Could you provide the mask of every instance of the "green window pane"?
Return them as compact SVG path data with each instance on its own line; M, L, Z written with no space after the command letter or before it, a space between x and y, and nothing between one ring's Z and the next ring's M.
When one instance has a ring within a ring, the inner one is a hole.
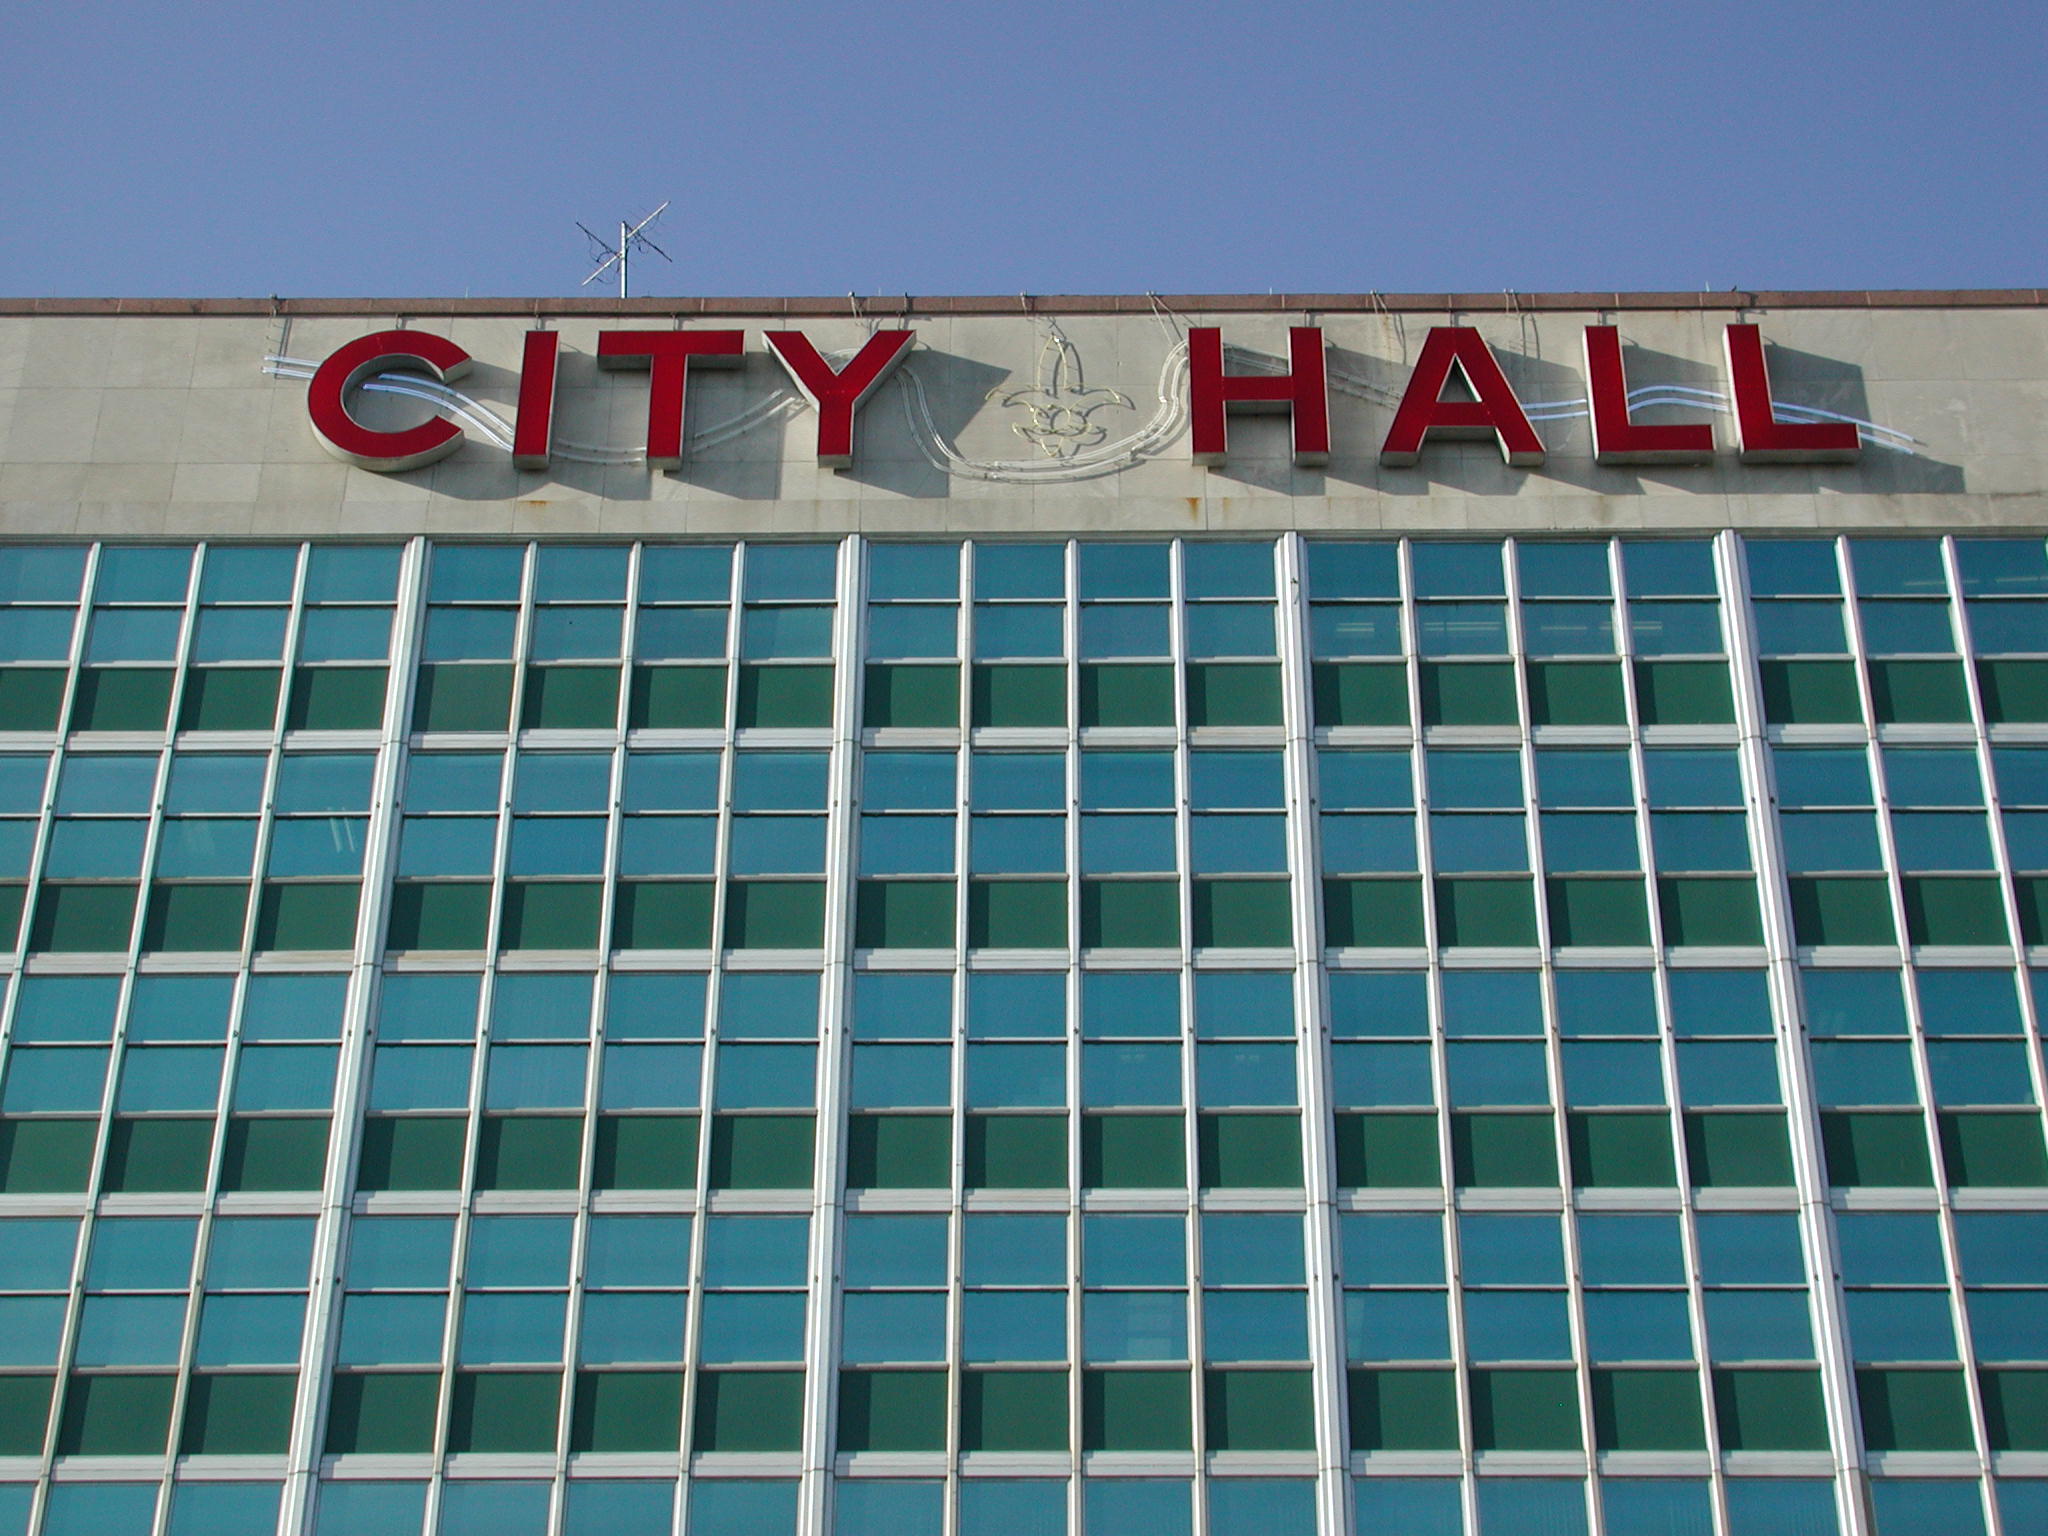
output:
M1478 1451L1560 1451L1580 1449L1582 1443L1575 1373L1568 1370L1473 1370L1469 1380L1474 1449Z
M235 1117L228 1122L221 1177L222 1192L276 1192L318 1190L323 1186L329 1135L329 1121L324 1117L294 1117L267 1118Z
M2048 662L2015 660L1982 660L1976 665L1987 724L2048 722Z
M617 721L620 672L616 667L531 666L527 669L521 707L521 725L529 729L612 729Z
M1939 1129L1945 1173L1950 1185L1968 1187L2038 1188L2048 1184L2048 1149L2044 1144L2040 1115L2031 1111L2023 1113L1982 1113L1950 1112L1939 1115Z
M1289 882L1285 880L1207 879L1195 881L1192 892L1192 915L1196 946L1241 947L1289 947L1292 943L1292 912Z
M947 1424L947 1379L944 1371L842 1371L839 1392L838 1449L841 1454L875 1451L936 1451L945 1449Z
M150 951L216 952L241 950L250 887L243 883L156 883L150 888L144 927L143 948Z
M957 727L960 722L959 667L951 665L937 666L869 664L865 673L864 722L868 727L940 728Z
M698 1163L699 1125L697 1116L613 1116L600 1117L595 1138L592 1181L594 1189L694 1189Z
M1086 1371L1083 1376L1083 1446L1086 1451L1185 1451L1191 1448L1192 1422L1189 1372L1185 1370L1133 1370L1125 1371Z
M1690 1178L1696 1187L1779 1187L1793 1184L1788 1134L1783 1114L1688 1113L1684 1121Z
M88 1187L99 1122L91 1119L11 1119L0 1121L0 1194L33 1194L82 1192Z
M137 890L135 885L45 885L39 890L31 926L30 949L53 952L125 952L129 947Z
M969 945L978 948L1065 948L1068 935L1067 883L1063 881L1033 880L974 880L969 885Z
M375 730L382 722L388 673L384 667L299 669L294 674L287 707L287 727L293 730Z
M965 1184L971 1188L1025 1189L1030 1188L1065 1188L1068 1182L1068 1129L1065 1115L969 1115L965 1129Z
M710 1184L713 1189L760 1189L807 1188L812 1183L815 1118L809 1115L718 1116L713 1119L710 1154Z
M2048 878L2017 876L2013 879L2023 943L2031 947L2048 943Z
M1424 939L1420 880L1402 878L1385 880L1323 880L1325 943L1330 947L1420 947Z
M401 1117L370 1116L363 1124L356 1187L360 1192L447 1190L460 1188L467 1121L459 1116Z
M1748 876L1733 878L1659 878L1660 923L1668 946L1757 945L1762 942L1760 913L1755 880Z
M452 1383L448 1439L449 1452L506 1453L551 1451L555 1445L561 1383L558 1372L458 1372Z
M695 1451L771 1452L796 1450L800 1443L803 1411L802 1372L701 1372L697 1382L692 1444Z
M1553 946L1640 946L1649 944L1647 904L1641 880L1551 877L1546 880L1546 897Z
M952 948L955 940L955 884L951 881L888 881L868 880L858 882L856 895L855 944L863 948Z
M1988 1441L1994 1451L2021 1450L2035 1451L2048 1450L2048 1370L1980 1370Z
M1558 1184L1553 1122L1548 1114L1453 1114L1451 1130L1455 1181L1459 1187L1554 1187Z
M596 950L601 918L602 884L597 882L552 881L506 883L499 944L503 949Z
M1530 662L1527 667L1531 723L1535 725L1617 725L1627 723L1620 664L1611 662Z
M636 729L721 729L725 722L727 668L723 665L711 666L636 666L633 671L629 702L629 725Z
M1835 1187L1928 1187L1933 1182L1924 1123L1919 1113L1828 1112L1820 1116L1829 1182Z
M1132 948L1177 948L1180 942L1178 881L1167 880L1085 880L1081 892L1081 938L1085 947Z
M1319 726L1405 726L1409 724L1408 674L1404 663L1378 664L1317 663L1311 668L1315 724Z
M1644 725L1722 724L1733 722L1733 701L1727 665L1721 662L1637 662L1634 667L1639 717Z
M275 722L281 673L276 669L217 668L188 670L181 702L179 728L188 731L269 731Z
M1067 1372L964 1371L961 1379L960 1450L965 1451L1065 1452L1069 1444Z
M481 950L486 943L491 892L488 882L432 883L399 881L392 887L388 924L387 947L392 950Z
M747 666L740 667L736 722L742 728L823 728L832 725L833 668L829 666Z
M297 1377L290 1375L194 1374L189 1385L179 1451L185 1455L279 1455L289 1449Z
M823 881L765 881L727 882L724 947L731 949L770 948L817 948L822 944L825 888Z
M1210 1449L1221 1451L1312 1451L1315 1447L1310 1371L1304 1370L1211 1370L1205 1371L1203 1386L1205 1431Z
M173 675L168 669L83 669L78 674L70 721L71 731L162 731L168 717Z
M1801 945L1891 945L1897 941L1886 883L1881 877L1793 879L1789 882L1796 941Z
M361 886L357 882L287 883L270 882L263 886L260 897L255 947L260 950L345 951L353 950Z
M1801 661L1767 660L1760 663L1766 718L1772 724L1859 723L1862 718L1854 665L1851 661Z
M1440 944L1446 947L1528 947L1537 944L1532 882L1527 879L1490 879L1438 877L1435 882L1435 904Z
M1079 687L1080 722L1081 726L1170 726L1175 724L1173 668L1167 665L1083 665L1080 670Z
M1596 1443L1600 1451L1673 1451L1705 1449L1705 1432L1698 1374L1692 1370L1593 1370L1592 1393Z
M660 1452L675 1454L680 1444L683 1381L681 1372L633 1371L579 1372L572 1403L571 1450L601 1453Z
M1496 725L1511 726L1519 724L1513 664L1504 663L1422 663L1420 682L1423 723L1429 726Z
M612 943L620 949L707 949L711 946L715 885L706 881L621 881L616 889Z
M1352 1370L1348 1385L1351 1448L1355 1451L1457 1450L1459 1443L1455 1372L1448 1370Z
M438 1373L410 1373L338 1374L333 1378L329 1399L325 1449L329 1455L418 1453L432 1450L442 1382Z
M1872 1452L1973 1450L1974 1441L1962 1370L1900 1370L1858 1369L1855 1374L1857 1398L1866 1448Z
M101 1193L145 1193L202 1191L206 1186L215 1126L213 1118L117 1118L111 1127L101 1185Z
M26 898L26 886L19 884L0 884L0 950L12 950L17 942Z
M1067 670L1063 665L1032 665L1024 666L977 666L972 669L972 724L977 727L1017 727L1060 728L1066 725Z
M1300 1121L1295 1115L1228 1114L1199 1116L1197 1128L1200 1183L1203 1188L1301 1188L1303 1182Z
M65 1456L161 1456L167 1446L176 1375L124 1376L120 1375L72 1376L66 1383L58 1437L58 1454Z
M846 1177L848 1188L947 1188L950 1184L953 1121L949 1115L886 1115L856 1114L849 1118Z
M0 668L0 717L14 722L13 729L24 731L55 731L68 673L62 668Z
M509 664L430 664L420 666L415 687L413 727L418 731L506 731L509 723L514 672Z
M1916 945L2006 945L2009 939L2000 886L1996 878L1904 876L1901 883L1910 941Z
M1585 1188L1623 1188L1672 1187L1676 1182L1670 1118L1662 1113L1626 1114L1574 1114L1568 1116L1568 1148L1574 1187Z
M1442 1184L1436 1116L1430 1114L1361 1114L1336 1116L1336 1156L1338 1185L1348 1188L1439 1188Z
M0 1456L39 1456L43 1451L54 1379L43 1375L0 1375Z
M1961 661L1872 660L1869 667L1873 707L1879 723L1968 722L1971 716Z
M1190 663L1187 668L1187 704L1189 726L1248 726L1281 724L1283 715L1278 664Z
M475 1182L477 1189L564 1190L579 1187L583 1122L580 1116L485 1116L479 1128Z
M1084 1116L1082 1124L1082 1184L1088 1188L1185 1188L1187 1177L1183 1118L1179 1115L1090 1115Z

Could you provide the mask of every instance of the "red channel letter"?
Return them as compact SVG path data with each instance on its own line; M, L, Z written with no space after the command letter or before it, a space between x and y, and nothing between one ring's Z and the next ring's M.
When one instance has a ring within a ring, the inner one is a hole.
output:
M546 469L550 459L552 414L554 409L560 332L535 330L525 334L513 445L513 461L516 468L528 470Z
M1620 335L1614 326L1587 326L1583 337L1595 461L1605 464L1692 464L1710 461L1715 450L1712 426L1702 423L1644 425L1631 420Z
M1858 457L1861 444L1857 426L1847 422L1795 423L1777 418L1759 327L1751 324L1729 324L1725 330L1724 341L1735 411L1740 459L1752 463L1797 463L1852 462Z
M650 467L665 470L679 469L683 455L683 417L688 369L692 357L713 366L738 364L744 351L744 332L736 330L696 331L607 331L598 335L598 361L605 368L648 368L651 372L646 456Z
M1323 335L1319 327L1292 327L1289 332L1290 373L1282 375L1226 375L1220 328L1192 326L1188 332L1192 458L1199 465L1217 465L1225 461L1227 440L1226 414L1229 410L1291 412L1293 461L1302 465L1325 465L1331 453Z
M841 371L836 372L804 333L793 331L764 332L765 343L818 413L817 463L837 470L853 463L855 412L909 352L915 333L908 329L877 330Z
M1380 453L1380 463L1399 468L1417 463L1427 436L1465 440L1497 440L1508 465L1531 468L1544 463L1545 451L1490 348L1477 330L1467 327L1440 326L1430 328ZM1446 401L1441 396L1455 365L1477 398L1472 401Z
M424 466L452 453L462 441L462 431L452 422L439 417L402 431L380 431L363 426L348 412L346 394L366 378L392 367L422 370L447 383L460 377L472 366L470 355L449 339L423 332L391 330L368 335L340 347L321 363L308 387L307 408L314 435L329 452L346 462L377 472L396 472Z

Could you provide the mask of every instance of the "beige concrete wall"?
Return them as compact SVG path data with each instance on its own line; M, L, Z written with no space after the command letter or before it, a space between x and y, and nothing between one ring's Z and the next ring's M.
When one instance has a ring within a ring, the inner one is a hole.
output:
M688 320L748 330L746 366L693 381L687 431L712 434L677 472L561 458L546 472L515 471L508 452L473 433L455 454L424 470L385 476L342 465L315 442L306 419L304 380L265 372L268 352L316 362L346 340L399 322L368 315L0 315L0 533L10 537L545 534L597 536L1190 532L1883 528L2021 529L2048 526L2048 309L1920 306L1896 309L1843 307L1494 313L957 314L910 318L919 346L863 410L856 465L836 474L812 463L814 422L761 344L762 319ZM1527 406L1583 400L1581 336L1585 323L1618 323L1629 348L1630 385L1670 382L1725 392L1720 335L1731 318L1763 327L1777 399L1871 420L1913 441L1866 447L1856 465L1754 467L1736 461L1731 417L1698 410L1655 413L1647 420L1713 419L1722 450L1710 466L1628 470L1594 465L1584 415L1537 422L1549 459L1537 470L1508 469L1490 445L1432 445L1413 469L1380 468L1376 452L1428 326L1455 321L1480 328ZM1288 324L1323 324L1329 346L1334 454L1324 469L1293 466L1282 419L1232 417L1230 462L1213 470L1191 465L1184 428L1117 468L1075 477L1018 429L1034 423L1028 404L1003 398L1051 382L1113 443L1162 415L1161 373L1186 323L1218 323L1228 344L1283 364ZM599 329L675 323L641 314L625 322L566 316L556 438L624 460L644 442L646 375L597 371L593 354ZM458 341L477 361L458 388L510 420L526 313L508 303L505 313L407 320ZM791 321L827 350L857 347L867 326L832 318ZM1046 377L1049 341L1064 336L1096 395L1076 397L1073 377ZM362 418L394 426L426 414L418 403L367 397ZM919 388L937 432L913 419Z

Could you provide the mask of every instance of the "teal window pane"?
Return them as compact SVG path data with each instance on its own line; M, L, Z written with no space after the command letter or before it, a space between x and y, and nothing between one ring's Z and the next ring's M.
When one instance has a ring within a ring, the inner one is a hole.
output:
M538 1287L566 1285L572 1222L566 1217L479 1216L471 1222L466 1279L471 1287Z
M1087 1286L1185 1286L1187 1274L1185 1219L1177 1215L1087 1215L1083 1219L1083 1281Z
M809 1218L774 1216L714 1216L707 1225L704 1283L712 1287L743 1286L803 1286L806 1282L809 1235Z
M472 1292L463 1299L457 1355L463 1364L559 1363L562 1357L566 1296L560 1293Z
M1061 1106L1066 1102L1064 1045L993 1044L976 1042L967 1047L967 1103L974 1108Z
M1084 1536L1123 1536L1139 1530L1150 1536L1190 1536L1192 1529L1192 1484L1180 1479L1115 1479L1094 1476L1083 1481Z
M302 1295L208 1295L202 1305L195 1361L202 1366L277 1364L290 1365L299 1361L306 1302Z
M968 1291L963 1295L963 1358L969 1362L1065 1360L1066 1356L1066 1295L1059 1291Z
M1690 1322L1683 1291L1595 1291L1587 1291L1585 1299L1588 1356L1595 1361L1678 1361L1694 1359Z
M209 1290L298 1287L307 1283L315 1223L309 1218L247 1217L216 1217L209 1240L205 1282Z
M429 1288L447 1285L455 1223L449 1217L357 1217L351 1222L345 1279L350 1288Z
M606 1005L605 1032L608 1040L685 1037L699 1037L703 1033L708 984L705 975L693 973L619 973L610 978Z
M760 1481L699 1478L691 1480L688 1501L688 1529L696 1536L758 1536L762 1531L796 1530L798 1489L795 1481Z
M819 978L815 972L733 973L724 978L721 991L719 1029L724 1039L812 1038L816 1035Z
M702 1064L701 1045L622 1044L605 1047L599 1108L605 1110L678 1108L695 1108L699 1104Z
M964 1217L964 1281L969 1285L1064 1285L1066 1274L1066 1220L1063 1216L987 1214Z
M875 1364L942 1361L946 1354L946 1297L943 1292L848 1292L843 1301L841 1360L849 1364Z
M802 1293L731 1293L715 1292L704 1295L699 1354L705 1364L726 1364L746 1362L801 1361L804 1351L803 1335L806 1298Z
M273 1536L277 1522L282 1486L274 1483L238 1483L180 1482L172 1490L167 1536Z
M1302 1222L1297 1215L1237 1214L1208 1213L1200 1219L1204 1282L1216 1286L1267 1285L1299 1285L1305 1281Z
M176 1365L180 1353L187 1298L180 1296L88 1296L81 1311L73 1362L80 1367Z
M585 1283L592 1288L675 1285L688 1271L692 1218L679 1216L598 1215L589 1220L585 1261Z
M1188 1359L1187 1295L1185 1291L1088 1291L1083 1300L1083 1359L1091 1363L1146 1361L1178 1361Z

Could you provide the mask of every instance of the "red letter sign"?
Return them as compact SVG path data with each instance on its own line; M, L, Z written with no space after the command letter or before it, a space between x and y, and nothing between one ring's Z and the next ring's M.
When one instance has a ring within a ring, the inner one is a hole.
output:
M1680 464L1708 462L1713 457L1714 441L1711 425L1701 423L1648 425L1632 422L1619 331L1613 326L1588 326L1583 334L1594 456L1602 464Z
M514 465L520 469L546 469L550 458L552 413L554 408L559 340L559 332L537 330L526 332L512 452Z
M328 451L344 461L376 472L396 472L424 466L453 452L463 438L455 423L439 417L403 431L380 431L363 426L350 415L346 403L346 392L368 377L391 367L420 368L445 383L460 377L470 368L471 356L449 339L421 332L394 329L365 336L336 350L319 366L308 388L307 407L314 435Z
M802 332L776 330L764 333L765 343L818 413L817 463L835 469L847 468L853 461L855 411L908 354L914 333L907 329L876 331L840 372L836 372Z
M1467 327L1431 327L1380 453L1381 464L1398 467L1416 464L1429 434L1449 439L1498 441L1507 464L1531 468L1544 462L1544 449L1491 350L1477 330ZM1441 395L1455 365L1476 397L1473 401L1445 401Z
M1780 420L1776 415L1760 333L1756 325L1732 324L1725 328L1725 348L1734 402L1740 459L1752 463L1852 462L1859 456L1860 438L1857 426L1848 422L1793 423Z
M611 331L598 334L598 356L600 367L651 369L647 456L648 465L657 469L678 469L682 463L684 403L688 368L693 356L708 365L737 365L744 350L744 333L736 330L711 331Z
M1191 327L1188 332L1192 461L1205 466L1223 463L1226 456L1226 412L1232 408L1249 411L1291 411L1293 461L1304 466L1328 463L1330 441L1323 338L1320 327L1292 327L1289 332L1290 373L1282 375L1231 375L1224 372L1220 329L1212 327Z

